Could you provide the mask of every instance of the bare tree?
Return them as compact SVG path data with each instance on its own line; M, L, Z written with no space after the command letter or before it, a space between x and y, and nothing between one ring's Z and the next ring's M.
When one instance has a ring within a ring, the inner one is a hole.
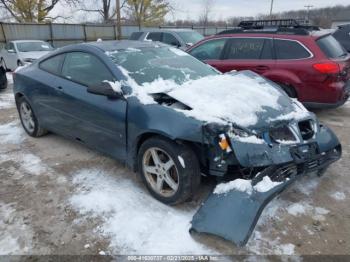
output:
M200 24L201 24L206 27L207 25L208 27L210 16L211 11L212 13L213 5L213 0L202 0L203 4L202 5L202 10L200 16L199 15L199 20Z
M114 19L118 12L120 13L120 9L122 9L125 5L127 1L128 0L124 0L121 2L120 0L116 0L116 4L114 6L114 1L112 0L97 0L99 1L94 1L87 4L85 2L80 10L82 11L98 13L102 19L104 23L112 23ZM119 3L119 8L117 7L118 5Z
M50 17L49 14L53 9L59 2L64 2L69 5L73 5L77 4L80 0L26 0L28 1L20 0L0 0L0 8L4 10L14 19L18 22L43 22L47 20L54 20L62 16Z

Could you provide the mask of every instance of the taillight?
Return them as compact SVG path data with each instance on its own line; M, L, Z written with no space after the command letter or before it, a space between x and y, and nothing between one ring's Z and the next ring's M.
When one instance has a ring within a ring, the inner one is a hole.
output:
M313 67L315 69L321 73L326 74L337 74L341 72L341 70L339 64L332 62L327 62L329 63L324 63L314 64Z

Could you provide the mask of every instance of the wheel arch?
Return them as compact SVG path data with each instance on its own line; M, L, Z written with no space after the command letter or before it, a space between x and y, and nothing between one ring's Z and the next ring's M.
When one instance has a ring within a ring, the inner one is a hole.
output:
M132 168L134 171L138 171L137 168L137 159L140 147L141 147L144 142L153 137L157 137L174 142L181 145L181 144L186 146L190 148L193 152L196 152L198 148L198 143L190 141L189 141L179 138L172 137L162 132L153 131L149 131L139 135L136 139L132 148ZM195 154L196 158L197 157L198 161L200 161L200 158Z
M264 76L267 78L275 82L275 83L287 86L293 89L298 99L300 96L300 86L303 83L301 79L295 74L289 71L280 69L279 70L275 70Z

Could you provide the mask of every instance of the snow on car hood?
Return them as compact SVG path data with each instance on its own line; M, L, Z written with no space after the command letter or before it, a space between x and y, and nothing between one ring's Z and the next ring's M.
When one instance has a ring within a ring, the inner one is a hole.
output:
M35 51L31 52L20 52L20 55L22 59L35 59L35 60L40 58L45 55L49 53L51 51Z
M139 87L134 81L127 83L132 87L133 91L132 95L137 96L142 103L147 104L156 103L150 95L151 93L165 93L191 108L190 110L174 109L183 113L186 115L207 123L214 123L225 124L232 123L244 127L263 127L275 121L287 121L293 119L300 119L311 115L298 101L289 98L276 86L267 80L252 72L248 71L243 71L237 73L209 76L194 80L190 80L180 85L176 84L174 81L159 79L151 83L145 83Z

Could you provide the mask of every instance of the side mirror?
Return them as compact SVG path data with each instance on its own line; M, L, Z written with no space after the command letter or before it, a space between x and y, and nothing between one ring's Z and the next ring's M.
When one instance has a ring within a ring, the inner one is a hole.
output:
M110 84L107 82L101 82L100 84L88 86L87 91L89 93L106 96L106 97L111 98L117 99L122 97L124 95L120 92L118 92L114 91Z

